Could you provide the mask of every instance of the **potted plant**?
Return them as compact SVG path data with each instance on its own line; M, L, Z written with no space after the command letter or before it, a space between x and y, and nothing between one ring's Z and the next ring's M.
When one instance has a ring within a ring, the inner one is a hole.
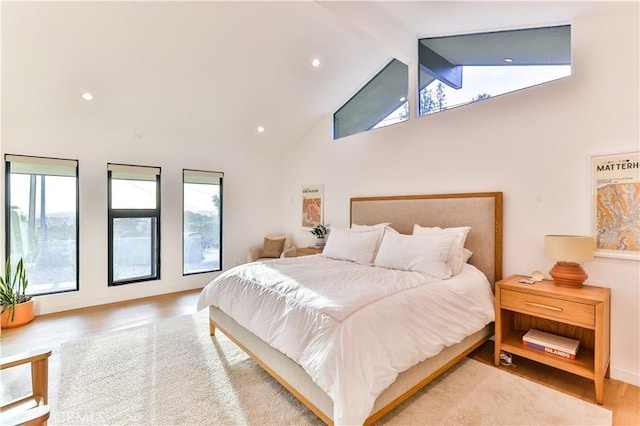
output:
M310 232L317 238L316 245L316 246L321 247L325 246L326 238L327 234L328 236L329 231L328 227L327 227L322 224L318 224L318 225L313 228L312 228Z
M8 328L17 327L31 322L34 318L33 301L31 296L26 295L26 289L28 285L28 281L22 257L19 261L13 273L12 272L10 256L8 257L5 266L5 277L0 276L0 286L1 324L1 328Z

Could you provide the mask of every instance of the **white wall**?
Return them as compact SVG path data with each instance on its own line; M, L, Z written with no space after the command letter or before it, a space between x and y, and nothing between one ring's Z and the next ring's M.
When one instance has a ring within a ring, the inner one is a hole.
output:
M331 117L327 117L303 142L296 145L284 160L289 166L285 174L283 227L290 229L299 245L312 244L314 237L300 228L300 185L324 183L325 223L336 226L349 226L349 197L357 196L490 191L502 191L504 195L504 276L514 273L527 274L536 269L548 271L553 262L543 256L543 235L552 233L591 235L589 155L620 151L639 150L639 41L638 14L631 16L608 16L574 21L572 28L573 76L565 79L419 119L333 141ZM599 257L585 265L589 284L612 287L611 376L640 386L640 262Z
M140 139L124 137L118 123L89 126L76 122L51 120L32 127L3 132L3 149L5 153L79 159L80 199L80 290L76 292L44 296L35 298L36 315L202 287L214 277L214 272L182 277L182 168L225 172L223 187L223 267L228 268L245 261L247 246L261 242L264 232L279 232L281 209L279 201L282 184L280 176L272 171L279 168L279 158L264 148L245 141L232 144L224 144L215 138L181 132L146 134ZM107 286L107 162L161 167L161 280L111 287Z

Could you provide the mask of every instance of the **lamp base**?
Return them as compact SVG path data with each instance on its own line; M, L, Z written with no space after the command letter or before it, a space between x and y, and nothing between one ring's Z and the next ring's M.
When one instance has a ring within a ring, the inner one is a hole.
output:
M584 282L589 277L578 263L558 261L553 267L549 272L549 273L556 285L564 287L578 288L582 287Z

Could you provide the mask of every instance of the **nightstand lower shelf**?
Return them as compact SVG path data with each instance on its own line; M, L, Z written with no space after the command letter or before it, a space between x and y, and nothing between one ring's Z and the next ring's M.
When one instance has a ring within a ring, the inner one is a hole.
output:
M501 350L533 360L589 379L594 380L595 376L593 367L594 363L594 350L582 347L579 349L575 360L570 360L562 358L556 355L548 354L540 350L529 348L523 345L522 338L525 332L516 330L508 332L503 337L502 343L500 346Z

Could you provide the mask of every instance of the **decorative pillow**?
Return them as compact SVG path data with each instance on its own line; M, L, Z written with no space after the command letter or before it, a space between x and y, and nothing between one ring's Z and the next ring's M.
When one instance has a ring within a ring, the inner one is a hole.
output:
M351 230L358 231L374 230L377 229L389 227L390 223L381 223L373 225L361 225L353 223L351 226Z
M285 240L287 238L269 238L265 237L264 240L262 252L260 257L265 258L279 258L283 251Z
M378 246L381 234L385 228L376 229L365 231L355 231L348 229L332 227L322 254L322 256L334 259L352 261L356 263L367 265L372 265Z
M447 263L453 243L456 238L454 234L430 235L405 235L397 233L385 233L381 244L375 259L374 266L419 272L441 279L445 279L451 277L451 271Z
M378 245L378 249L385 233L390 232L395 233L399 233L395 229L390 226L390 223L381 223L373 225L361 225L353 223L351 226L351 230L356 232L367 231L379 231ZM376 251L377 254L377 248ZM375 259L375 253L374 256Z
M380 230L382 230L385 232L390 232L397 233L399 232L392 227L391 228L390 223L381 223L373 225L360 225L355 223L351 225L351 230L356 231ZM382 233L381 236L382 239Z
M444 234L449 235L455 235L456 239L451 251L448 262L452 272L452 275L457 275L461 271L464 260L464 253L463 251L466 238L471 228L469 226L445 228L433 227L423 227L417 224L414 224L413 235L440 235Z

